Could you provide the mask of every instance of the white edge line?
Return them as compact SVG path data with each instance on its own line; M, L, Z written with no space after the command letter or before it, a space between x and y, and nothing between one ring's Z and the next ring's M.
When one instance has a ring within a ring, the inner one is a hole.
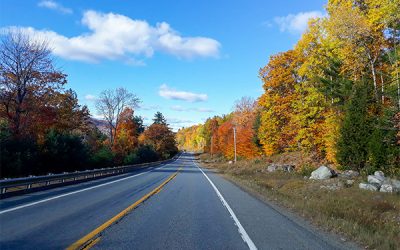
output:
M157 169L169 165L170 163L166 164L156 168L154 166L152 170L151 170L144 172L131 176L105 183L75 191L56 196L41 200L23 205L22 205L1 211L0 210L0 215L3 214L13 211L28 207L49 201L67 196L86 191L100 187L101 187L115 183L132 178L151 172L155 169ZM181 157L178 157L175 161L179 159Z
M246 231L243 227L233 211L220 192L214 184L204 172L197 164L194 160L192 160L195 165L203 174L209 182L213 188L219 198L230 214L235 223L242 238L251 250L256 250L257 248L254 243L249 236Z

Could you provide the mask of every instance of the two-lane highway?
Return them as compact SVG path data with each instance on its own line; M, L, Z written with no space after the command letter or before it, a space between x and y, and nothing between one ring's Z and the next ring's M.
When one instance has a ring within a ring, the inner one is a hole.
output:
M337 249L349 248L331 238L293 221L219 176L198 166L193 160L193 154L183 154L175 162L125 175L103 179L5 199L0 201L0 249L54 249L73 248L88 244L89 247L101 249L254 249Z

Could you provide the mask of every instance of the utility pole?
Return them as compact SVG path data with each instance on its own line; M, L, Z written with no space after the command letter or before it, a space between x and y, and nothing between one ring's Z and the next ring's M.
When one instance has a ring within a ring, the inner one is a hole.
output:
M211 157L213 156L213 136L211 136L211 140L210 144L212 145L210 145Z
M236 126L233 127L234 137L234 162L235 164L237 160L236 151Z

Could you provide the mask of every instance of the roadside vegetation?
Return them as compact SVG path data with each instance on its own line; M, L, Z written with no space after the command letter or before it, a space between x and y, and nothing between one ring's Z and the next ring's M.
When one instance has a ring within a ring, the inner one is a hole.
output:
M134 115L134 110L141 101L138 97L124 88L103 91L96 101L97 113L104 117L105 121L93 119L87 107L79 105L76 93L71 89L67 89L67 75L62 71L56 68L47 42L33 38L18 30L13 30L1 36L0 51L0 141L0 178L9 177L16 177L73 171L132 164L167 159L178 152L175 142L175 137L162 114L157 112L151 125L147 127L143 125L143 118Z
M375 193L358 188L358 183L363 181L364 177L356 177L354 185L346 186L344 179L338 178L321 181L303 179L305 174L309 175L308 172L295 172L289 173L281 171L268 172L267 167L269 162L285 164L299 164L300 158L298 153L289 153L282 155L277 155L265 158L258 158L251 160L241 160L234 164L230 164L222 157L212 157L208 154L202 154L199 158L202 166L214 169L249 192L266 201L287 209L305 218L320 228L338 235L342 241L354 241L367 249L400 249L400 196L386 193ZM330 190L322 187L343 182L343 188L335 190Z
M337 170L353 170L367 174L371 174L380 169L388 176L400 176L400 20L400 5L399 1L383 0L353 1L347 0L340 1L330 0L326 6L327 16L310 20L306 31L292 50L279 53L270 57L268 64L259 70L259 76L262 81L264 92L257 100L244 97L235 103L233 112L225 115L212 117L201 124L179 130L177 134L178 145L182 149L223 155L227 160L234 160L234 139L236 136L236 154L238 159L251 159L262 156L271 156L288 152L299 152L316 163L324 163Z
M398 187L390 189L391 194L381 193L386 190L373 183L374 176L368 177L368 184L358 185L367 179L367 175L381 175L381 181L398 182L400 173L400 2L391 0L343 1L329 0L326 6L327 16L310 20L306 31L293 49L271 56L267 64L258 71L264 91L256 100L245 96L236 102L232 112L225 115L211 117L201 124L179 130L176 137L180 149L206 153L200 157L206 167L215 168L236 182L267 199L289 208L324 228L343 235L371 249L400 249L400 200ZM339 178L320 180L307 180L311 173L322 165L329 166L328 171L339 173L350 170L358 176L349 181ZM267 172L268 165L288 163L294 168L294 172ZM360 191L362 185L382 192Z

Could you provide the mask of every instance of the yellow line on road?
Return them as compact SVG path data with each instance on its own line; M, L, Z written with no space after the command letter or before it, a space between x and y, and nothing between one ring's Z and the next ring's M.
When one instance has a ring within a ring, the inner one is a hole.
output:
M175 178L178 173L182 168L180 168L160 185L134 203L109 220L88 234L71 245L66 250L84 249L88 249L96 243L98 242L98 235L117 221L119 220L143 202L149 198L153 195L157 193L170 181ZM94 242L94 244L90 243Z

